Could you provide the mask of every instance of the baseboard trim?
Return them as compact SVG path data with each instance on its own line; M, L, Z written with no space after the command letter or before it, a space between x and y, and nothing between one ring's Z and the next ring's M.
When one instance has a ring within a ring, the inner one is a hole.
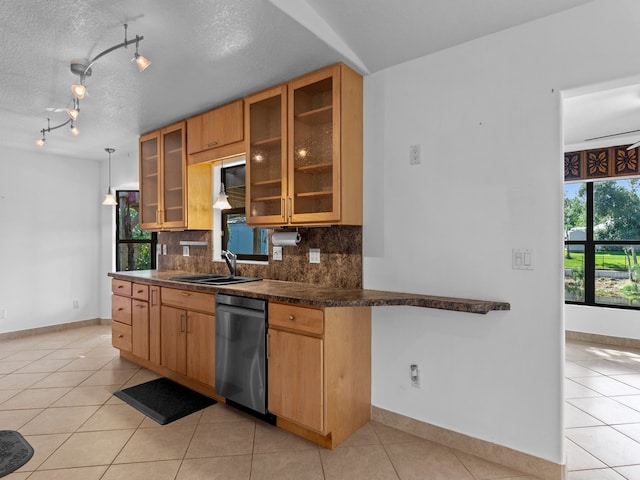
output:
M636 339L589 333L584 332L570 331L568 329L565 333L566 340L580 341L596 343L627 348L633 348L640 349L640 339Z
M469 453L490 461L519 471L543 480L565 480L565 465L558 464L506 447L472 437L440 427L435 426L409 417L377 407L371 406L371 413L372 420L448 447Z
M11 332L0 333L0 340L9 340L29 337L31 336L62 331L81 327L97 325L111 325L111 319L93 318L95 319L90 319L66 323L34 328Z

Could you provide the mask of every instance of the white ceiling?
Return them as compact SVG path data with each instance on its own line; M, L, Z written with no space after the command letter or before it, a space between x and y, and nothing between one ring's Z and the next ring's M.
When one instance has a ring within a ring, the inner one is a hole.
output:
M122 154L137 155L137 135L339 60L367 74L507 28L584 4L587 0L313 0L0 0L0 98L0 146L99 160L107 159L103 147L116 147L114 158ZM86 82L88 95L81 103L80 136L71 137L66 126L47 134L47 145L40 151L33 142L50 117L52 126L66 121L65 112L48 112L46 108L65 108L71 105L70 85L78 80L69 70L70 60L91 58L124 39L123 23L129 23L128 38L144 35L139 51L154 63L142 74L129 62L135 48L120 49L98 60Z

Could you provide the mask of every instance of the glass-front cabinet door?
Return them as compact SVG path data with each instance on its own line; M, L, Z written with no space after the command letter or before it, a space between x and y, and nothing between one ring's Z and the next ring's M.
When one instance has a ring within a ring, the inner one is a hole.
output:
M282 224L287 222L286 159L286 86L282 85L247 98L245 102L245 136L248 140L247 149L247 161L248 167L246 171L247 187L246 201L247 223L266 224Z
M140 157L140 189L141 193L140 198L141 228L146 229L154 229L158 228L160 221L159 185L160 157L159 130L140 137L139 147Z
M185 141L185 122L180 123L161 129L162 153L162 180L163 206L161 218L162 227L167 229L176 228L182 228L186 227L185 216L185 174L186 162Z
M140 163L140 176L141 228L147 230L176 229L185 228L186 224L185 205L186 159L185 146L185 123L181 122L141 136L139 141Z
M305 76L289 84L289 141L288 149L290 165L288 175L289 219L291 223L327 222L340 220L340 108L339 71L336 67Z

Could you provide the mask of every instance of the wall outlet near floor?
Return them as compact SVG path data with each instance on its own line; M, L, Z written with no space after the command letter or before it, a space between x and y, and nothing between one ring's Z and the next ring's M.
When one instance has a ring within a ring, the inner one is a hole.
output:
M320 249L316 249L312 248L313 249L309 249L309 263L313 263L318 264L320 263Z
M4 308L0 308L0 320L6 319L6 310Z
M410 165L417 165L421 163L420 150L420 144L413 144L415 145L410 145L409 150L409 161Z
M420 380L419 369L417 364L411 364L410 367L410 374L411 386L415 388L421 388Z
M183 245L182 249L183 251L183 256L188 257L189 255L189 246L187 245Z
M273 252L272 257L274 261L282 261L282 246L273 246Z

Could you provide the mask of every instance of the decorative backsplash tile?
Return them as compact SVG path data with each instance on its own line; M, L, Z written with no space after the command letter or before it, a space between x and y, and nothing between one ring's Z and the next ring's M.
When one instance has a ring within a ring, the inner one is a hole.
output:
M333 227L300 228L301 241L298 246L283 246L283 261L272 260L272 246L269 250L269 265L262 265L238 263L238 275L316 284L342 288L362 288L362 226L331 226ZM197 273L229 273L225 262L213 262L213 233L209 231L185 231L183 232L158 232L158 243L167 245L167 255L159 255L157 268L165 270L179 270ZM180 241L206 241L208 246L190 246L189 257L183 256ZM319 248L321 252L321 264L309 264L309 248Z

